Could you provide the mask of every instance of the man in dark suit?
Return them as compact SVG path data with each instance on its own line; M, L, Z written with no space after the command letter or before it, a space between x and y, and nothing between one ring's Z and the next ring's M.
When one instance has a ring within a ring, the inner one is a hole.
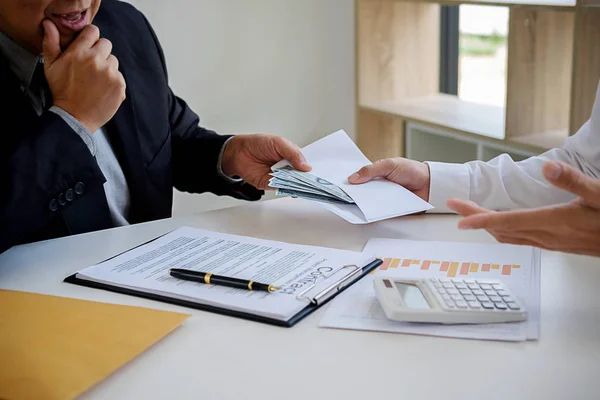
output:
M199 126L199 118L169 88L164 56L158 40L145 17L131 5L113 0L0 0L0 131L2 135L0 153L0 253L16 244L169 217L171 213L173 188L194 193L208 192L249 200L259 200L268 183L270 166L285 157L299 170L310 170L298 147L281 137L265 135L222 136Z

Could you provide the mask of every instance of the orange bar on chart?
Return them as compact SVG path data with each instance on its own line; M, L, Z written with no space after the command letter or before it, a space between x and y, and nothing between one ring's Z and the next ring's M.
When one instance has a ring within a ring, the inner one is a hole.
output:
M392 264L391 262L390 268L397 268L400 262L400 259L393 259Z
M492 269L496 269L496 270L500 268L499 264L493 264L492 267Z
M420 260L412 260L412 264L415 265L416 265L420 264Z
M440 264L440 261L433 261L430 263L435 264Z
M427 260L423 261L423 262L421 266L421 270L428 270L430 266L431 262L432 261Z
M515 269L519 269L520 267L520 265L512 265L512 268Z
M467 275L469 270L470 264L469 262L464 262L463 264L462 262L460 273L462 275Z
M458 269L459 263L457 262L452 262L450 265L450 267L447 276L452 278L456 277L456 274Z
M390 258L385 258L382 265L381 264L380 270L387 270L389 266L392 259Z
M440 272L447 272L449 267L450 262L443 262L440 268Z
M502 271L502 275L510 275L511 271L511 265L503 265Z
M482 267L482 272L489 272L490 270L491 265L489 264L483 264Z
M477 263L471 263L470 267L470 271L468 272L475 273L473 272L478 272L479 264Z
M411 263L412 260L408 259L404 259L402 263L402 267L409 267Z

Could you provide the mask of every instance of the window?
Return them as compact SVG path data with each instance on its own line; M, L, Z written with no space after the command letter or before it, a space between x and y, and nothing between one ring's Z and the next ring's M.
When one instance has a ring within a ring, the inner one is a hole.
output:
M505 107L506 97L506 77L507 43L509 11L507 7L468 5L442 7L441 46L441 92L458 95L462 100L501 107Z

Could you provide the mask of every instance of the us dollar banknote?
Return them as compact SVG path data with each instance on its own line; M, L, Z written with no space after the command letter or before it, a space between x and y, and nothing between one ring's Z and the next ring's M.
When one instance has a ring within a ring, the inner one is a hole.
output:
M292 190L306 192L318 195L329 197L337 198L329 193L313 187L305 183L292 180L287 180L275 177L273 177L269 182L269 187L276 188Z
M276 195L287 197L301 198L313 201L317 201L330 204L350 204L350 203L338 199L331 196L323 196L306 192L303 192L285 189L276 189Z
M291 166L287 166L276 170L271 174L275 177L284 180L291 180L293 179L301 182L319 190L328 193L343 202L347 203L354 204L353 199L345 193L342 189L328 181L311 174L293 169Z

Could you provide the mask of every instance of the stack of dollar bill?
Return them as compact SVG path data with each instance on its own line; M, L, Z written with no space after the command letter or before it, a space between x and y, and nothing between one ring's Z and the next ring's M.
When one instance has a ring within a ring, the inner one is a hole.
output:
M270 174L274 177L269 180L269 186L276 189L276 195L290 197L304 198L308 200L339 204L354 204L352 198L345 193L341 188L323 179L311 174L293 169L291 166L286 166L275 170Z

